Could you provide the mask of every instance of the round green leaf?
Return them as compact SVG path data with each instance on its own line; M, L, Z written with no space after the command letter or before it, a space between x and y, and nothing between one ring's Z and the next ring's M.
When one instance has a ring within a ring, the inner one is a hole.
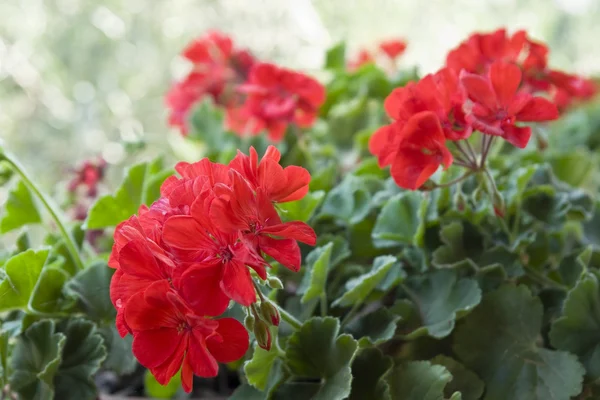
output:
M413 303L414 314L409 317L405 314L403 319L407 320L406 324L400 322L401 329L409 332L404 336L410 340L424 335L428 335L438 339L448 336L454 328L456 319L469 312L478 305L481 300L481 291L476 281L469 278L458 278L456 270L439 270L422 277L416 277L408 281L405 288Z
M311 399L316 400L343 400L350 394L352 378L351 369L351 364L358 346L357 342L349 335L345 334L339 335L340 324L338 319L330 317L325 318L313 318L304 323L300 329L292 334L288 340L286 350L286 363L293 375L300 378L315 378L321 380L317 391Z
M550 339L553 346L558 349L568 351L579 356L580 360L584 365L590 379L594 381L600 378L600 289L597 275L593 272L583 274L574 288L569 291L563 307L562 316L553 323L550 333Z
M433 365L427 361L414 361L403 364L397 365L388 376L387 379L391 389L392 400L444 400L444 388L452 379L452 375L444 366L438 365Z
M545 400L549 399L567 400L581 392L583 376L585 371L574 355L565 352L550 350L538 347L536 343L541 330L543 310L540 300L532 295L526 286L505 286L483 297L482 304L473 311L459 327L455 335L454 350L465 365L479 375L487 385L484 400Z
M348 400L362 400L366 399L375 400L391 400L389 384L384 380L391 370L393 365L393 361L389 356L385 356L378 348L366 348L360 350L357 354L352 364L352 376L353 376L351 393Z

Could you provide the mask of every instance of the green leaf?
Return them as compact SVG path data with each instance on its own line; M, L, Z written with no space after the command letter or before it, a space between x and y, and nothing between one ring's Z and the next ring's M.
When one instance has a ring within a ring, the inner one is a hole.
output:
M0 272L4 272L0 285L0 299L2 299L0 306L0 311L16 309L27 309L31 295L37 283L49 253L48 249L38 250L39 251L30 250L17 254L9 259L0 270Z
M326 245L315 249L307 256L306 261L310 267L306 270L306 274L310 273L310 283L300 301L304 304L314 299L320 298L320 297L325 291L327 278L331 255L333 247L333 243L329 243Z
M176 395L182 384L180 372L173 376L168 383L164 386L157 382L155 378L149 370L146 370L144 377L144 387L145 393L149 396L153 398L160 399L171 399Z
M440 233L440 237L444 245L433 252L432 256L432 261L433 265L441 268L455 268L465 266L476 271L477 265L473 260L481 256L484 248L483 239L477 228L467 222L463 223L455 221L442 227Z
M375 259L371 271L350 280L346 284L346 292L332 303L333 306L347 307L358 303L362 303L384 278L385 278L392 267L400 269L401 268L396 257L390 256L380 256Z
M18 338L11 356L11 364L12 374L9 381L12 390L20 394L24 399L47 400L55 399L54 392L54 378L58 370L61 359L62 350L66 342L66 338L63 334L55 332L54 322L50 320L44 320L33 324Z
M600 286L595 272L589 272L583 274L575 287L570 290L564 303L561 317L553 322L549 336L553 347L578 355L592 381L597 380L600 376Z
M55 377L54 382L57 399L71 399L92 400L96 399L97 391L93 378L106 357L106 351L102 337L92 322L81 319L73 319L61 322L56 328L67 336L58 373Z
M536 171L523 194L523 209L531 216L539 221L552 226L556 226L564 223L567 219L584 220L591 218L593 214L594 202L592 198L582 190L573 188L557 179L548 165L545 165Z
M412 361L404 364L397 365L388 376L388 380L391 390L392 399L397 400L444 400L444 387L452 380L452 376L446 368L440 365L433 365L427 361Z
M205 143L210 149L222 149L225 141L222 139L225 133L224 128L224 114L222 110L214 104L211 98L207 97L194 106L191 116L190 125L192 132L190 132L191 138L200 140Z
M315 210L322 202L325 196L325 191L316 191L314 192L309 192L305 197L300 200L285 203L277 204L277 207L280 211L283 218L287 221L298 221L307 222L312 216Z
M346 51L346 47L345 42L340 42L331 48L327 50L326 54L325 69L344 69L346 65L346 57L345 55Z
M361 347L366 347L370 345L377 345L391 339L394 335L400 316L395 314L388 309L383 307L360 317L354 320L348 325L346 329L359 343Z
M454 342L454 350L464 364L480 376L486 384L485 400L545 400L549 399L567 400L581 392L583 376L585 371L574 355L566 352L549 350L536 345L542 325L543 308L540 300L532 295L527 287L523 286L516 287L507 285L485 296L480 306L473 311L457 329Z
M1 219L0 220L0 232L5 233L29 224L34 224L42 222L38 209L29 190L23 181L18 181L15 187L9 192L7 201L4 207L4 211Z
M123 375L128 374L134 371L137 365L137 361L132 352L132 341L133 339L131 335L121 338L113 322L111 325L99 328L99 332L102 336L107 353L107 356L102 366L105 369L113 371L119 375Z
M107 263L103 261L98 261L81 271L66 284L65 289L66 293L76 296L79 308L84 311L88 318L96 320L109 321L113 319L115 315L115 310L110 299L110 283L114 270L108 267Z
M449 357L443 355L439 355L429 361L434 364L444 366L451 374L453 378L451 382L446 385L444 392L446 397L450 397L456 392L460 392L463 400L476 400L480 399L484 391L484 383L476 374L457 361Z
M404 336L408 339L414 339L424 335L428 335L439 339L448 336L454 328L456 320L470 311L478 305L481 300L481 291L476 281L469 278L459 278L454 270L437 270L425 276L414 277L406 283L407 292L414 304L413 309L416 314L418 325L410 332ZM401 321L400 326L406 329Z
M401 317L395 314L388 309L383 307L354 320L348 325L346 329L354 338L358 340L361 347L366 347L369 345L376 345L384 342L390 339L394 336L397 327L397 323Z
M270 350L266 350L256 345L253 354L252 358L244 363L244 372L249 384L262 391L266 390L271 374L276 373L276 369L274 365L279 356L278 348L275 346ZM276 329L272 329L272 337L277 338L277 333Z
M368 187L381 181L367 177L358 177L351 175L347 175L343 182L334 188L327 194L319 213L319 217L330 217L338 219L349 225L357 224L366 218L371 209L371 194Z
M567 153L554 154L551 158L552 169L557 178L566 183L574 187L578 187L582 188L591 182L596 189L598 184L593 183L596 179L598 172L598 158L595 154L583 149L579 149L575 151Z
M381 248L413 244L421 222L419 210L423 201L423 195L419 192L407 192L400 193L389 200L378 215L375 226L372 232L373 241L375 246Z
M239 386L229 398L228 400L265 400L265 394L252 386L248 384L243 384Z
M173 172L169 169L163 169L162 159L158 158L150 162L145 162L137 164L127 170L124 180L116 191L114 195L105 195L98 199L91 208L83 227L88 230L105 228L115 226L119 223L127 219L138 211L139 206L144 204L149 205L158 198L160 185Z
M385 379L391 370L393 365L393 361L389 356L385 356L378 348L366 348L360 350L357 354L352 364L352 376L353 376L351 393L347 400L363 400L367 399L376 400L391 400L390 389L388 384Z
M42 271L28 304L29 309L39 313L53 313L62 311L71 306L72 302L63 295L63 287L70 277L68 273L58 267L46 266Z
M10 333L0 328L0 387L4 387L8 382L8 367L9 345Z
M327 317L325 318L313 318L304 323L300 329L292 334L288 340L286 350L286 357L287 365L294 376L301 378L312 378L321 380L318 390L311 399L316 400L341 400L349 396L352 382L351 364L358 346L357 342L349 335L345 334L339 335L340 324L337 318Z

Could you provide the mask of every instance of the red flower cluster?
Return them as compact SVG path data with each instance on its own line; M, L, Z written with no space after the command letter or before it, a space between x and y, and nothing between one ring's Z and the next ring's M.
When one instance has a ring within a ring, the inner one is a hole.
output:
M548 50L544 45L529 40L524 32L520 31L509 37L503 29L490 34L475 34L448 55L447 66L436 73L427 75L419 81L394 90L385 101L386 112L393 121L375 132L369 142L370 152L376 156L381 167L391 165L391 175L399 186L413 190L418 189L442 166L448 168L452 163L473 169L482 168L493 137L501 137L519 148L525 148L531 136L531 128L517 124L523 122L540 122L553 120L559 117L557 106L563 107L573 99L590 97L594 91L590 81L548 69L546 63ZM464 146L462 141L470 137L473 131L479 131L484 134L479 160L468 142ZM555 102L566 92L564 103L556 104L543 97L533 96L539 92L553 94ZM447 142L453 143L454 155L447 146Z
M405 51L407 46L406 41L395 39L385 40L379 43L376 50L372 52L365 49L362 49L357 55L355 59L351 60L348 64L348 68L351 70L355 70L366 64L375 63L378 57L382 56L388 64L390 62L394 63Z
M518 31L512 35L508 35L505 29L500 29L494 32L483 34L479 33L472 35L449 53L446 60L446 65L458 73L462 70L473 73L484 74L488 71L493 62L502 61L513 63L519 66L522 72L522 82L521 91L526 92L541 92L548 93L561 111L565 109L574 102L591 98L597 91L596 86L592 80L549 68L548 63L549 48L544 44L530 39L525 31Z
M213 31L206 36L193 42L183 51L183 56L192 62L194 66L192 70L184 80L175 84L166 96L166 102L171 111L169 122L172 126L179 127L183 135L187 134L187 117L192 106L206 96L210 96L216 105L223 107L227 111L226 120L227 128L242 136L255 135L265 130L274 143L282 139L289 123L301 127L311 127L316 118L318 109L325 101L325 91L323 86L316 80L301 73L286 69L267 63L258 63L246 50L233 50L232 39L222 34Z
M303 74L266 63L260 63L253 68L247 82L239 86L239 91L247 95L246 100L241 108L228 110L228 121L231 129L243 135L256 134L263 130L267 130L270 139L274 142L280 141L284 137L288 124L294 124L299 127L308 127L312 126L317 116L318 110L325 100L325 89L318 81Z
M210 32L206 35L194 41L185 48L182 55L193 64L192 69L183 80L174 84L166 96L166 103L171 112L169 119L170 125L178 127L184 135L187 134L187 117L192 106L206 96L210 96L217 105L228 106L237 104L239 100L235 92L235 85L245 80L255 62L253 56L246 50L234 49L232 39L219 32Z
M133 352L143 365L150 369L160 383L165 384L181 368L183 386L186 391L191 391L193 375L208 377L217 376L219 362L231 362L242 357L248 349L248 333L241 323L231 318L213 318L223 314L231 300L251 309L260 322L262 342L254 329L260 345L270 347L270 341L263 324L279 324L279 314L257 289L252 273L263 280L267 279L267 255L293 271L299 271L301 256L297 240L313 246L317 240L314 231L302 222L282 222L274 203L299 200L307 193L310 175L305 169L293 166L284 168L279 165L280 152L272 145L260 161L255 150L251 147L249 156L240 152L229 165L212 163L207 158L193 164L182 162L175 167L179 175L168 178L161 187L161 198L150 207L142 206L138 213L117 227L109 265L116 270L111 283L111 299L117 311L117 327L121 335L133 334ZM261 301L262 315L256 311L257 294Z

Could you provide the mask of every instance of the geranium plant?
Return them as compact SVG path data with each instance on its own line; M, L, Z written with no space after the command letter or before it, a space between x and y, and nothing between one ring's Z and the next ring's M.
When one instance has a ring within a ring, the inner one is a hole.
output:
M415 71L399 69L407 43L391 39L348 60L343 43L328 51L323 80L260 60L221 33L213 32L192 42L181 54L190 62L190 72L166 94L170 125L180 134L205 146L207 156L194 162L153 160L131 166L114 194L98 190L106 165L103 161L86 162L67 185L66 214L46 196L6 148L0 155L4 180L11 188L0 223L1 232L20 230L14 245L3 254L0 275L0 309L2 316L0 378L4 396L27 399L95 399L99 388L131 394L142 386L138 371L145 373L145 391L152 396L193 396L204 392L217 376L220 396L238 399L562 400L600 398L600 347L600 165L596 153L600 134L595 81L548 67L548 48L521 31L510 34L503 30L472 35L448 54L446 64L438 72L419 77ZM26 227L46 221L47 236L38 247ZM124 377L111 387L100 383L107 370Z

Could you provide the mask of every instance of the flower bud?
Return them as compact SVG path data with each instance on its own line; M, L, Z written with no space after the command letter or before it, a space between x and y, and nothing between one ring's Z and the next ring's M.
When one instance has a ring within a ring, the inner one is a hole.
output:
M430 180L428 180L417 190L424 191L430 191L436 188L437 186L437 185L434 181Z
M274 276L269 276L267 282L268 286L272 288L273 289L283 289L283 284L280 279Z
M249 332L253 331L255 327L255 319L253 315L249 313L245 318L244 323L244 324L246 328Z
M497 217L502 218L504 217L505 211L505 206L503 198L500 193L496 192L495 192L492 197L493 197L493 205L494 211Z
M259 319L255 321L254 332L255 337L257 342L260 347L268 351L270 350L271 346L271 335L269 327L263 320Z
M465 210L467 204L467 200L466 197L462 191L458 190L457 191L453 199L454 201L455 207L461 212Z
M266 300L261 303L260 309L262 317L268 322L275 326L278 326L280 322L280 316L278 311L276 307L272 303Z

